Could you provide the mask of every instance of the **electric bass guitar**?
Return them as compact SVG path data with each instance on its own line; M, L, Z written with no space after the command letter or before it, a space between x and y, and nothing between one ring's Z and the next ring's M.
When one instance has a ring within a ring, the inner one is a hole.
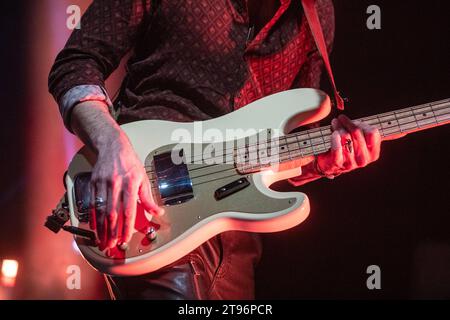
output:
M65 176L66 196L46 224L55 232L62 228L75 234L75 239L83 256L91 266L103 273L124 276L132 276L152 272L181 258L212 237L225 231L236 230L251 232L275 232L294 227L306 219L311 209L307 195L300 192L275 192L269 188L275 182L301 175L301 167L314 156L329 151L331 130L329 126L288 134L296 128L319 121L330 113L330 99L325 93L314 89L296 89L268 96L234 112L217 118L201 122L183 123L150 120L131 123L122 126L148 173L154 201L165 208L165 214L160 217L153 217L138 206L135 230L131 241L124 247L100 251L95 243L95 235L89 228L90 173L96 161L96 155L85 146L75 155ZM359 119L379 129L384 140L401 137L409 133L450 123L450 99L447 99ZM71 226L63 226L66 220L70 220Z

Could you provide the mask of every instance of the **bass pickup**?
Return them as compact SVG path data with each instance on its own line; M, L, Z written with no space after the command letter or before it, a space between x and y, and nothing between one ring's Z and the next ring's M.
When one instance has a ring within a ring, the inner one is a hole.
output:
M214 195L216 200L221 200L235 193L244 189L250 185L250 182L246 179L248 178L241 178L237 180L220 188L215 191Z

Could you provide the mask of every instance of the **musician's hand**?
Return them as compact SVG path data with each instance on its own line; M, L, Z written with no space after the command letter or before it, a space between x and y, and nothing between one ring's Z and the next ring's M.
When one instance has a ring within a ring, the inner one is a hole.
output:
M100 101L88 101L77 104L73 109L70 120L70 126L80 139L97 154L97 162L92 171L91 186L91 229L97 229L97 234L100 241L99 249L111 248L122 242L130 242L135 222L138 199L145 210L153 214L161 214L162 210L155 205L152 199L149 181L145 170L140 160L133 149L126 135L109 113L107 103Z
M155 214L161 214L162 210L153 202L150 187L150 183L145 170L142 164L128 140L125 134L122 132L106 143L104 148L100 147L97 161L92 173L91 184L91 206L92 210L91 215L91 228L97 229L97 234L100 242L99 249L114 248L118 243L129 242L131 238L135 222L136 210L138 199L146 211ZM119 231L119 218L122 217L123 225ZM104 205L99 205L99 199L104 201Z
M317 165L324 174L331 176L337 175L341 173L351 171L365 166L377 160L380 154L381 138L379 130L365 123L350 120L347 116L341 115L337 119L333 119L332 124L331 150L324 154L318 156L317 161Z

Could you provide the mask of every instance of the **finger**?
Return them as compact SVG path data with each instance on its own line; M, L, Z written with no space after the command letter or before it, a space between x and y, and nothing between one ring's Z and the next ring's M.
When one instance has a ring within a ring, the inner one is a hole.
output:
M341 124L343 128L349 132L350 132L356 128L356 124L352 123L354 122L346 116L344 115L339 115L338 118L339 123Z
M333 132L339 129L341 126L339 122L335 117L331 122L331 127Z
M346 145L349 140L352 141L352 139L351 134L342 127L342 128L338 129L339 134L341 139L340 142L342 150L343 158L342 168L346 171L352 170L352 169L356 167L355 155L353 151L351 152L347 149ZM353 150L354 149L353 147L355 146L351 146Z
M139 189L139 198L142 205L146 211L157 215L162 215L164 214L164 210L156 205L153 200L151 194L150 182L148 180L145 175L145 177Z
M331 157L335 167L336 167L340 169L342 167L344 160L343 152L342 148L340 132L338 131L334 131L331 136Z
M380 131L376 128L365 123L362 123L361 127L365 136L366 141L368 150L371 157L371 160L374 161L378 159L380 155L382 138L381 137Z
M353 149L354 155L353 157L357 166L362 167L366 166L370 162L371 158L368 150L365 137L362 130L359 126L344 115L339 116L339 120L342 124L345 129L350 133L353 145Z
M107 211L106 220L107 224L106 229L107 234L106 241L106 248L113 248L117 245L118 239L118 220L121 203L120 197L121 189L120 190L121 185L117 182L110 185L108 189Z
M96 182L96 190L94 200L94 205L96 221L97 233L100 243L100 249L103 250L106 245L106 205L98 206L95 202L95 198L100 197L107 202L107 184L103 182Z
M126 243L130 241L133 234L135 224L136 216L137 205L138 195L138 187L136 182L132 181L125 184L124 183L123 202L123 218L124 216L123 222L121 238L121 242Z
M367 165L371 160L371 158L368 149L365 136L362 130L358 127L352 132L352 136L354 147L355 159L356 163L359 167L363 167Z

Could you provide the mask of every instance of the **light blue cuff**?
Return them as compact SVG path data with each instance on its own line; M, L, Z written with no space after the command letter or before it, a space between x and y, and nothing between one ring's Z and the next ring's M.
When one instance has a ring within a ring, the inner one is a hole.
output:
M114 115L114 110L113 105L106 91L103 87L96 85L80 85L72 88L65 93L62 97L59 102L59 109L65 125L68 130L72 132L70 125L70 119L73 108L78 104L82 102L91 101L99 101L103 102L107 105L109 110L112 115Z

